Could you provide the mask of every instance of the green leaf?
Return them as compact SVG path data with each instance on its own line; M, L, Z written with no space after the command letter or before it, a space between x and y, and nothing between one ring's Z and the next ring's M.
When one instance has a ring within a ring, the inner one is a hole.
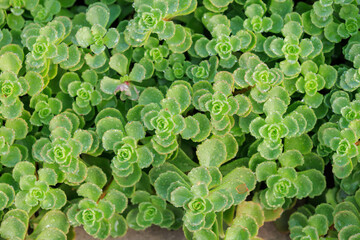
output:
M102 139L103 146L105 150L113 150L115 145L119 143L122 139L124 136L124 132L118 129L111 129L104 132Z
M263 109L264 113L268 116L272 114L273 113L278 113L281 115L283 115L286 111L287 107L284 101L283 101L279 98L275 97L271 97L273 98L268 99L265 103L263 107Z
M72 132L73 128L74 127L72 122L69 117L64 114L60 114L62 115L58 115L53 118L52 119L49 124L49 126L50 132L58 127L62 127L66 129L67 131Z
M121 81L119 80L113 79L105 76L101 81L100 83L100 87L103 92L107 94L116 94L117 90L118 92L118 88L121 84Z
M106 194L105 199L112 203L115 207L115 211L118 213L122 213L127 207L127 200L126 195L121 192L117 190L113 189Z
M86 20L92 25L98 24L103 27L106 27L110 17L110 13L108 8L105 4L101 3L95 3L91 5L90 5L86 13Z
M256 168L256 173L257 181L264 181L269 177L273 175L277 174L277 166L275 162L271 161L267 161L259 164Z
M30 175L34 175L35 171L35 168L33 164L29 162L25 161L17 163L15 166L14 166L12 175L17 182L19 182L21 177L23 176Z
M231 194L234 199L234 204L238 204L244 200L249 193L251 191L255 188L256 180L256 178L254 174L249 169L244 167L239 167L241 168L236 168L224 177L222 182L220 186L211 191L213 192L222 191L222 190L226 190Z
M334 218L334 222L335 228L339 231L340 231L345 227L351 225L355 225L355 226L360 224L360 220L358 218L353 212L344 210L346 211L341 211L335 214Z
M311 216L308 220L309 225L314 227L316 228L319 235L324 235L327 233L329 225L328 224L327 218L325 216L318 214Z
M110 28L106 34L105 35L103 40L104 40L105 45L109 48L113 48L118 44L120 37L119 32L114 28Z
M4 104L0 106L0 111L2 114L4 118L9 119L13 119L19 117L20 117L21 114L23 110L24 105L17 97L12 105L4 105Z
M27 81L29 86L28 93L31 96L33 96L41 92L45 86L44 81L41 75L35 72L29 71L28 71L24 77L26 81Z
M27 213L18 209L16 209L8 212L5 216L1 224L0 229L0 233L3 238L8 239L24 239L27 231L27 227L28 219ZM23 215L23 218L18 218L15 214L15 217L13 214L18 211L19 212L21 211L21 215Z
M145 131L143 126L140 121L131 121L133 122L128 122L125 126L125 130L128 136L130 136L136 139L136 140L140 140L144 138L145 136Z
M196 153L198 157L200 165L203 166L207 167L214 166L218 167L224 163L226 162L227 153L225 144L221 141L217 139L208 139L199 145L198 145Z
M257 224L255 219L251 216L246 215L242 215L242 216L237 217L234 219L233 226L239 226L243 227L249 232L252 237L256 236L258 232L258 228L259 228Z
M48 228L42 232L37 236L36 240L45 240L50 238L56 240L66 240L67 238L66 234L60 230L55 228Z
M250 201L245 201L243 202L237 206L236 211L237 216L241 216L246 215L253 217L256 221L258 226L262 226L264 223L265 219L263 211L261 205L257 203Z
M129 63L128 62L128 58L124 55L120 53L118 53L113 55L112 55L110 59L109 64L110 68L111 68L118 72L119 74L124 76L125 75L128 73L128 67Z
M227 156L226 159L229 160L233 159L236 155L238 151L238 147L239 147L235 137L231 134L226 134L226 135L219 137L221 136L216 136L215 138L220 140L225 144Z
M183 85L176 85L172 87L167 91L166 97L169 98L176 100L179 103L181 112L185 111L189 106L191 103L191 96L189 91L187 87Z
M156 180L154 184L155 189L157 193L161 198L166 199L170 196L171 192L171 189L169 189L171 185L169 184L178 182L179 185L178 186L184 185L186 183L183 177L178 174L178 173L172 171L168 171L164 173L161 173L157 179Z
M56 185L58 178L57 174L56 174L55 170L54 170L50 168L43 168L39 170L38 169L39 180L42 181L46 182L49 185Z
M279 157L279 160L283 168L284 167L290 167L295 168L295 167L303 165L304 161L304 158L300 151L296 150L288 150Z
M23 139L25 138L28 132L28 125L24 119L20 118L16 118L14 119L10 119L6 121L5 126L6 127L10 129L14 130L15 134L15 138L16 140Z
M170 38L166 40L167 44L172 45L178 45L184 42L186 37L186 33L185 28L180 25L175 25L175 31L174 35Z
M153 161L153 155L149 149L145 146L141 147L140 146L137 150L138 158L138 163L140 168L145 168L150 166L150 165Z
M83 27L79 29L76 34L76 40L79 45L84 48L86 48L94 42L94 40L91 31L89 27Z
M22 66L22 60L14 53L10 52L6 52L0 56L0 70L5 72L8 71L18 74Z
M322 64L324 65L320 65L318 73L319 74L324 77L326 83L325 84L325 88L330 89L335 84L337 77L337 72L334 67L331 67L333 66Z
M93 55L89 53L84 56L86 63L90 68L95 69L99 69L103 67L104 67L108 60L107 56L106 56L105 52L97 52ZM93 46L92 44L91 46Z
M64 233L68 233L70 226L68 222L67 218L65 214L58 210L52 210L48 212L47 212L41 219L34 231L31 235L35 240L40 234L48 229L55 229L59 230Z
M64 207L67 202L67 198L65 192L63 190L59 189L51 189L50 191L53 196L54 196L55 200L55 204L53 208L54 209L60 209Z
M5 166L10 167L14 167L17 163L21 161L23 157L19 148L15 146L10 146L9 152L3 156L1 156L1 163Z
M347 226L343 228L342 229L339 233L339 239L343 240L346 239L351 239L352 235L353 236L359 235L358 234L360 230L360 227L359 227L355 225L350 225L348 226Z
M87 168L85 164L81 161L78 162L78 167L76 171L72 173L68 173L66 176L67 183L68 182L72 184L78 185L79 184L85 180L87 175Z
M301 37L303 30L302 31L302 27L299 22L293 21L288 21L283 27L281 31L284 36L285 37L289 36L293 36L299 39Z
M71 45L68 50L69 51L69 55L68 59L60 63L61 68L67 69L76 68L77 66L80 67L82 66L83 62L81 58L82 56L81 52L77 47L76 45ZM78 66L79 65L81 66Z
M144 80L146 76L146 70L144 66L136 63L133 68L129 75L129 79L136 82L142 82L143 78Z
M102 193L101 187L100 189L96 184L95 184L88 182L87 182L83 184L77 189L78 196L79 195L83 197L91 199L95 201L97 201Z
M85 180L87 182L92 183L96 185L100 188L103 188L105 185L107 181L107 178L105 174L99 167L95 166L92 166L87 168L87 172L88 172L87 176Z
M152 87L148 87L150 88L146 88L140 95L138 101L139 105L146 105L151 103L155 103L160 104L160 101L164 98L162 93L156 88Z
M211 129L211 125L210 121L204 114L198 113L193 116L198 122L199 124L200 131L196 136L191 138L192 141L196 142L200 142L204 140L210 135Z
M285 138L284 145L284 147L285 151L290 150L297 150L301 153L303 154L310 153L312 148L313 148L313 143L311 139L307 134L304 134L298 137L289 138Z
M123 216L117 214L113 214L115 215L109 220L111 227L111 233L110 231L111 236L115 238L116 237L121 237L125 235L127 231L127 223Z
M130 175L126 177L122 177L115 175L114 176L114 180L122 187L130 187L134 185L140 180L141 176L141 169L136 165L135 164L134 170Z
M15 199L15 193L14 189L11 185L4 183L0 183L0 189L1 201L0 199L1 204L1 208L2 210L12 205Z
M78 141L81 143L82 147L82 152L88 152L90 149L94 141L94 139L91 133L85 130L77 129L74 134L73 139Z
M103 138L104 134L109 130L120 130L121 132L125 132L124 131L123 123L119 119L114 117L108 116L109 117L105 117L98 121L96 125L96 131L99 137L102 138Z
M323 174L317 170L313 169L309 170L307 170L299 173L300 175L304 175L308 177L312 183L312 190L310 194L309 195L310 197L319 196L324 190L326 186L326 183L325 178Z
M193 198L193 194L185 187L178 187L178 188L171 192L171 201L174 205L176 207L183 207L185 203L186 203L192 199Z
M298 62L292 63L288 62L290 61L285 60L285 61L280 62L280 68L286 76L291 77L297 76L300 72L301 71L300 64Z
M182 138L187 139L189 139L197 135L200 131L199 122L193 117L191 116L184 118L185 122L185 127L183 131L181 133Z
M68 87L71 82L79 81L80 83L80 79L78 75L78 74L72 72L68 72L63 75L62 76L60 80L59 85L61 89L64 93L68 93Z

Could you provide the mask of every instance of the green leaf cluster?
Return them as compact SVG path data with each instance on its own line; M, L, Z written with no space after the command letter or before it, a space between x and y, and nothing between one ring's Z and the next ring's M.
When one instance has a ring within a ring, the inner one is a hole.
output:
M75 240L75 227L81 227L96 239L123 237L129 228L141 231L154 225L170 230L182 229L187 240L259 240L258 233L265 222L273 222L293 239L354 240L360 237L360 149L360 0L120 0L0 0L0 238L15 240Z

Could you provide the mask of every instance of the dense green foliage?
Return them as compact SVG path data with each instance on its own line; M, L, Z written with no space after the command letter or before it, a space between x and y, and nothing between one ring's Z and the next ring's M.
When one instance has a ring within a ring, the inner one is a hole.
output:
M74 227L83 227L87 233L98 239L124 236L128 228L143 230L153 225L172 230L182 228L188 240L259 240L258 230L266 222L275 221L280 230L289 231L293 240L360 240L360 26L360 0L100 0L0 0L0 161L0 239L21 240L75 240Z

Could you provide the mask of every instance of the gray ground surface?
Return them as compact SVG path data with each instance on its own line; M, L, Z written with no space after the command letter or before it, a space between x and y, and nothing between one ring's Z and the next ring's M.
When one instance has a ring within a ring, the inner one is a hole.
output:
M120 238L110 238L107 240L186 240L181 230L175 231L169 231L156 227L152 227L144 231L135 231L130 229L124 237ZM272 223L267 223L260 229L259 236L266 240L286 240L290 239L287 234L279 233L275 227ZM91 237L81 228L76 228L76 240L95 240Z

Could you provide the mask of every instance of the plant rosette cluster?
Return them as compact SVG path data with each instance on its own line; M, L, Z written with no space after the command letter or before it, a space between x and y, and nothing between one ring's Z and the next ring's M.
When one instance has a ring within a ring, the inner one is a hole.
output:
M281 84L284 78L283 73L277 68L269 69L269 67L259 59L259 57L253 54L249 53L243 53L239 59L239 66L234 73L235 88L242 89L250 88L250 94L251 98L257 102L262 103L266 101L271 95L271 89Z
M100 0L0 0L0 153L0 239L23 240L75 240L75 228L82 227L91 236L98 239L123 237L129 228L140 231L156 226L169 230L182 229L187 240L260 240L259 229L266 222L275 222L280 231L289 232L290 239L301 240L309 239L350 240L359 239L360 173L359 155L360 135L360 2L352 0L324 0L304 1L282 0Z
M334 113L337 114L341 115L341 116L339 120L339 124L341 128L348 128L350 123L355 120L358 120L360 111L359 106L359 100L355 99L351 102L349 96L346 92L342 91L336 91L332 93L330 100L331 106Z
M241 117L247 116L251 111L252 108L250 100L244 95L240 95L232 96L231 93L234 89L234 79L233 75L227 72L218 72L215 77L213 87L208 81L201 81L195 84L193 88L194 91L193 96L194 107L201 111L210 113L210 118L213 129L212 130L213 134L218 135L224 135L230 131L234 124L234 116Z
M250 123L249 128L250 133L255 137L262 140L258 145L257 149L262 157L271 160L278 158L283 150L283 144L282 139L286 138L290 139L298 137L310 131L314 128L317 119L313 110L305 105L297 107L296 109L289 113L284 118L283 114L287 111L286 103L278 98L274 97L267 100L264 104L263 109L267 117L264 119L259 116L254 118Z
M323 176L323 169L319 168L319 167L307 162L309 158L314 158L314 156L310 154L303 155L299 150L288 150L279 156L279 161L282 167L278 167L275 161L269 161L257 154L253 155L249 163L255 170L258 182L265 181L268 188L259 193L259 199L265 209L270 209L287 208L293 204L293 198L302 199L308 197L308 196L313 197L320 195L324 191L326 184L325 178ZM317 161L324 162L321 158Z
M13 175L14 179L18 184L15 202L15 206L19 209L29 212L34 209L39 209L39 208L48 210L51 209L61 209L65 205L67 201L66 195L63 190L52 187L58 183L58 177L56 173L53 169L47 168L43 168L37 171L32 163L26 162L20 162L16 164L13 170Z
M93 166L88 169L88 173L92 173L92 176L88 176L85 180L77 189L77 194L83 198L75 200L75 203L69 206L66 211L69 221L72 226L77 226L82 225L87 233L99 239L105 239L110 236L115 237L123 236L126 232L127 228L127 224L123 216L121 215L128 205L127 196L119 190L119 186L113 181L107 182L106 174L98 167Z
M178 168L170 164L159 168L154 168L150 174L150 180L154 182L155 188L159 196L173 204L174 206L183 208L185 213L183 217L184 225L185 235L189 237L208 237L208 239L216 239L216 230L212 229L213 225L218 219L217 212L221 212L229 209L231 205L241 203L255 185L255 177L252 172L245 168L237 168L232 171L223 177L221 173L217 168L221 163L216 163L214 158L214 161L204 163L204 166L194 168L186 175L182 173ZM236 181L237 187L234 189L230 186ZM203 155L202 161L208 161Z
M153 225L157 225L163 228L172 229L176 226L175 215L171 208L167 205L166 201L159 197L151 195L145 191L136 191L132 196L131 203L138 206L132 209L127 215L126 220L130 227L136 230L143 230Z
M3 116L7 118L15 118L20 116L24 108L22 103L19 97L26 94L29 88L28 82L23 78L18 78L14 72L2 72L0 75L0 99L1 103L0 110Z
M110 49L116 46L119 41L120 36L118 32L115 28L105 29L108 23L109 17L109 10L106 4L100 3L91 5L86 14L86 19L92 27L85 26L79 29L78 30L75 37L78 45L84 48L90 47L92 52L97 55L102 53L106 48ZM101 19L99 18L94 18L93 15L98 15L98 13L102 15Z
M332 154L333 164L333 170L336 177L340 178L344 178L350 175L353 169L353 166L357 164L358 148L356 144L358 137L354 131L350 128L346 128L341 130L337 129L338 128L330 123L328 124L323 124L319 130L318 138L320 143L330 149L330 154Z
M71 72L65 73L60 80L59 84L62 91L75 99L72 104L72 109L79 115L86 115L93 111L93 106L99 105L102 101L102 96L99 87L98 81L98 77L96 72L92 70L88 70L82 73L83 81L81 81L79 76L75 73Z
M57 173L59 182L64 182L64 181L75 184L79 184L85 179L87 172L86 164L80 159L80 153L86 153L92 155L96 155L99 147L99 141L95 131L77 129L75 124L79 124L79 118L73 113L67 112L69 113L63 113L58 115L51 120L49 124L49 128L51 132L50 138L41 137L33 144L32 153L35 160L42 163L46 166L52 169Z
M342 201L331 204L325 203L319 204L316 208L310 205L305 205L297 212L291 215L289 221L290 235L292 239L315 238L319 238L326 235L328 238L344 240L347 239L355 239L359 236L360 230L360 223L358 217L358 212L360 191L356 191L355 195L348 196Z
M195 10L197 4L196 0L191 0L181 4L174 5L163 0L155 2L141 1L135 2L134 7L136 10L136 15L128 24L125 31L125 39L127 43L133 46L140 46L146 43L152 33L156 33L159 39L165 40L169 47L173 52L180 53L184 52L190 48L192 42L191 37L190 29L184 28L184 27L169 20L172 18L188 14Z

